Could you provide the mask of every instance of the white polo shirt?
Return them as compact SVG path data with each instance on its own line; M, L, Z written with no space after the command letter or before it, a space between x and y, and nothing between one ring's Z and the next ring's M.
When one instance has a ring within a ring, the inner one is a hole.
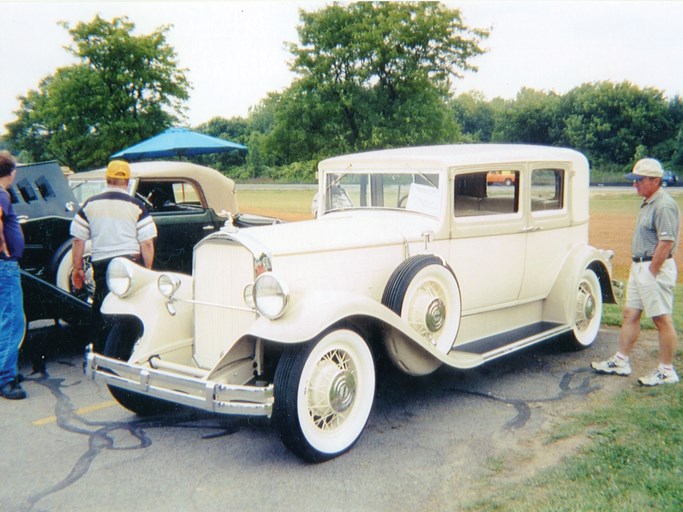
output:
M70 235L83 241L92 240L92 261L94 262L125 255L140 253L140 242L157 237L157 231L154 221L142 202L138 199L130 196L125 190L109 187L105 191L88 199L83 205L72 221L70 228Z

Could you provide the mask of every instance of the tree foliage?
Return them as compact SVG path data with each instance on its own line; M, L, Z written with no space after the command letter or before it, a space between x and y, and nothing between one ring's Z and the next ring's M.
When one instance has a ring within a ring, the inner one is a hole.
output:
M91 22L79 22L74 28L64 23L74 43L67 50L78 60L77 64L59 69L41 81L37 90L32 90L21 98L16 121L7 125L10 139L15 149L26 153L34 160L56 159L75 170L82 170L105 163L111 154L131 144L156 134L173 124L183 112L182 104L188 97L189 84L185 76L185 70L177 67L175 50L166 42L166 34L170 27L162 27L147 35L133 35L135 25L124 17L108 21L96 16Z
M580 85L563 95L525 88L520 91L514 100L495 99L488 102L479 95L463 94L450 101L449 106L454 116L462 128L464 141L527 143L571 147L585 153L594 167L609 172L621 172L639 158L646 156L655 157L674 169L683 169L683 103L679 97L668 100L661 91L651 88L640 88L628 82L616 83L605 81Z
M437 2L359 2L346 5L334 4L318 11L300 13L302 23L298 29L300 42L289 46L294 58L292 68L300 78L280 97L275 113L275 127L269 136L271 147L276 148L282 165L303 159L317 158L328 154L391 146L452 141L458 136L457 124L443 109L444 101L448 98L452 83L463 71L475 69L470 60L483 52L478 43L488 35L487 31L464 26L459 9L449 9Z
M651 153L662 142L675 136L678 129L669 117L667 103L661 92L651 88L641 89L628 82L617 83L603 82L596 84L585 84L570 91L561 102L560 114L563 124L561 141L572 147L580 148L597 163L613 163L621 165L627 165L633 162L638 147L642 146Z
M196 128L200 132L246 144L249 152L198 157L199 161L240 178L266 178L300 181L314 181L316 161L330 155L376 148L460 142L500 142L541 144L572 147L586 154L594 168L620 173L640 157L653 156L674 170L683 170L683 101L678 97L669 100L657 89L607 81L580 85L565 94L523 88L512 101L496 98L489 101L481 93L453 94L454 85L463 72L475 70L471 60L483 52L479 45L489 32L464 26L459 10L434 2L360 2L330 5L314 12L300 11L299 43L289 45L297 78L286 90L270 93L243 118L215 118ZM103 164L114 151L156 134L172 124L181 111L189 86L165 38L168 26L145 36L132 36L134 25L122 17L109 22L98 18L68 29L74 41L69 51L79 60L77 64L57 70L24 96L6 142L35 161L55 158L77 170Z

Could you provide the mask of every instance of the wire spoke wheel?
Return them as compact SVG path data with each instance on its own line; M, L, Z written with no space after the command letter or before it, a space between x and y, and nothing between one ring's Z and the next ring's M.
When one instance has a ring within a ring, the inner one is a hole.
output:
M361 336L351 329L332 329L309 344L288 347L283 354L275 375L275 399L273 421L285 445L304 460L319 462L338 456L352 447L360 436L366 424L373 404L375 385L375 369L371 351Z
M403 262L390 277L381 302L398 314L423 338L443 353L448 353L454 342L460 325L461 309L460 290L452 271L436 256L416 256Z
M576 290L574 309L574 320L572 326L572 331L574 346L579 349L585 348L591 345L597 336L601 322L602 312L602 294L600 284L596 274L587 268L583 273Z

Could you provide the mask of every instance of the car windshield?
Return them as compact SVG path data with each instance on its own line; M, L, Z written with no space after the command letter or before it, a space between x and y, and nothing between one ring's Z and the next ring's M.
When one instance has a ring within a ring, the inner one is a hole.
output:
M104 191L107 185L105 179L79 179L70 179L70 185L75 197L80 204L82 204L89 198ZM129 193L131 193L134 182L131 180L129 184Z
M330 173L325 175L325 213L336 211L352 209L380 208L387 209L400 209L429 215L437 218L441 202L441 196L439 192L439 175L432 173L425 174L420 172L404 173L355 172L353 173Z

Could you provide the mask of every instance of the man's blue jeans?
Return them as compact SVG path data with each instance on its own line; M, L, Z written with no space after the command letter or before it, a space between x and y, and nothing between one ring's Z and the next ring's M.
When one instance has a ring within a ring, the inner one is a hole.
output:
M18 262L14 261L0 260L0 386L14 380L17 374L18 351L25 333L25 320L23 306L23 299Z

